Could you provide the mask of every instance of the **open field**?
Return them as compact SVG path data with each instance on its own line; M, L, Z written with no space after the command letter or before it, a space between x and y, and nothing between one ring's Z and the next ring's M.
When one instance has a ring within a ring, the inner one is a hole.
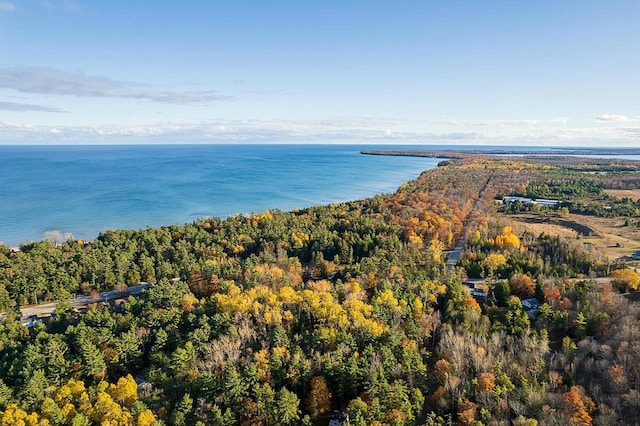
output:
M527 230L538 236L542 232L551 235L569 238L579 238L582 242L591 244L593 248L604 256L614 259L627 255L631 256L635 251L640 250L640 228L633 226L624 226L624 218L605 218L583 215L571 214L567 217L547 214L523 213L506 215L512 220L516 222L517 226Z
M626 197L630 198L635 201L638 201L640 198L640 189L628 190L605 189L604 192L607 194L621 198L625 198Z
M510 218L517 221L522 228L537 236L543 233L560 236L567 238L574 238L578 236L578 232L572 229L554 223L546 222L540 222L530 221L529 215L510 215Z

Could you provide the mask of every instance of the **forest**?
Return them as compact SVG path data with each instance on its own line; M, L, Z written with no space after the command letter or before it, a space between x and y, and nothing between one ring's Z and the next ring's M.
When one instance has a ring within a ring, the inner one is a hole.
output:
M618 160L471 156L445 161L392 193L356 201L285 212L275 210L226 218L204 218L185 225L139 230L108 230L93 241L70 240L57 244L46 241L25 244L16 252L0 244L0 310L6 314L0 328L0 425L327 425L333 412L340 412L345 425L603 425L640 423L640 306L622 294L639 290L640 275L622 262L609 263L587 251L575 240L521 231L497 213L501 196L520 195L562 199L570 210L600 205L606 214L640 218L637 203L604 195L603 188L640 188L637 162ZM21 307L45 302L57 303L53 317L30 328L21 324ZM111 289L120 291L123 297L110 303L96 301L80 313L71 306L73 296ZM456 267L446 267L447 254L462 240L465 250ZM127 288L142 282L153 284L138 296L126 296ZM470 277L481 281L485 296L477 297L468 285ZM540 303L534 316L522 303L534 298Z

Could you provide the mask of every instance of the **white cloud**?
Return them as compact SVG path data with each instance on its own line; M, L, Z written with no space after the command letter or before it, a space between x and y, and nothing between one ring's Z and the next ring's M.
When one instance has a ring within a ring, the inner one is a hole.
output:
M5 111L23 112L26 111L51 112L65 112L63 111L52 107L40 105L29 104L10 102L6 102L0 101L0 110Z
M340 117L314 121L319 124L325 124L334 127L382 127L387 126L402 127L408 125L440 125L458 127L497 127L510 128L561 125L567 124L569 119L565 117L559 117L547 119L520 119L516 120L498 119L461 119L449 117L439 117L435 118L423 117Z
M563 124L567 124L569 119L565 117L558 117L547 119L461 119L449 117L426 118L415 117L411 118L361 118L361 120L368 120L372 122L378 122L382 121L398 123L434 124L461 127L472 127L476 126L489 127L522 127L541 126Z
M400 119L370 118L337 118L318 120L219 120L195 123L168 123L128 126L38 126L5 122L0 122L0 143L98 143L307 143L420 144L534 145L559 146L565 145L606 147L615 144L619 146L636 146L640 129L603 127L509 128L487 128L481 131L472 128L453 131L435 131L425 128L407 130Z
M54 95L66 95L70 96L136 99L165 103L189 104L232 99L228 96L221 95L214 91L165 91L150 89L140 83L113 80L106 77L70 73L56 69L41 67L15 67L11 68L0 68L0 88L9 89L25 93L32 93Z
M15 6L14 4L10 2L3 1L1 2L0 3L0 12L10 11L14 11L15 10Z
M607 114L603 114L595 117L595 121L600 122L627 122L634 121L634 120L624 115Z

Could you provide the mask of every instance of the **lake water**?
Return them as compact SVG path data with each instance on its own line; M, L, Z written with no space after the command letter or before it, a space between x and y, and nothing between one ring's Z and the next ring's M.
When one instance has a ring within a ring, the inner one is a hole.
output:
M416 178L422 171L435 167L440 160L424 158L369 156L359 154L362 149L404 148L400 147L326 145L139 145L135 146L0 146L0 240L10 246L44 239L47 231L71 232L75 238L92 239L100 232L109 229L135 229L185 223L206 216L226 216L275 208L286 210L368 197L375 194L393 192L405 181ZM412 145L413 149L429 149Z
M24 242L43 240L47 231L69 232L76 238L93 239L102 231L109 229L135 229L185 223L207 216L225 216L275 209L288 210L322 204L365 198L376 194L394 192L403 182L416 178L422 171L436 167L441 160L427 158L371 156L359 154L364 149L455 149L459 150L480 149L546 150L540 147L446 146L286 145L129 145L95 146L0 146L0 241L12 247ZM620 158L639 159L637 155Z

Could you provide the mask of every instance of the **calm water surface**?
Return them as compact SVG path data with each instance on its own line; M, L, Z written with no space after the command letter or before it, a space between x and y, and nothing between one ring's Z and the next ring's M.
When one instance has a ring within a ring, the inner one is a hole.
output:
M21 242L43 240L47 231L71 232L75 238L92 239L105 229L135 229L185 223L206 216L225 216L277 208L283 210L362 198L381 193L394 192L403 182L417 177L422 171L435 167L440 160L423 158L368 156L359 154L362 149L375 148L364 146L274 145L165 145L139 146L0 146L0 240L10 246L18 246Z
M137 145L133 146L0 146L0 240L12 247L24 242L43 240L47 231L70 232L75 238L92 239L100 232L109 229L136 229L186 223L205 216L226 216L277 208L283 210L357 199L395 191L403 182L415 178L423 171L437 166L438 159L402 157L367 156L359 154L362 149L545 149L549 148L471 146L255 145ZM619 158L639 159L638 155Z

